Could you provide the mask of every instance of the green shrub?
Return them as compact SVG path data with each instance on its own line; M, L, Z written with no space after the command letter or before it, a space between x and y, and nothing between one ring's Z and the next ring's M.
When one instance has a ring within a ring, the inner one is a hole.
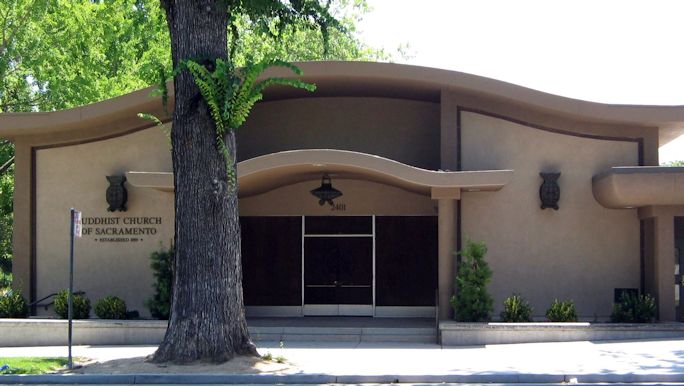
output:
M577 322L578 318L575 305L572 300L559 301L558 299L555 299L548 310L546 312L546 318L551 322Z
M656 314L656 305L655 300L650 294L639 295L627 293L622 293L618 303L613 304L613 310L611 316L611 321L617 323L648 323L652 322Z
M174 249L173 246L168 250L163 249L153 252L150 257L151 261L151 266L155 280L153 284L154 294L152 298L148 299L145 303L153 317L159 319L168 319L170 312L173 278L173 269Z
M29 312L28 306L20 291L16 291L9 289L2 293L0 293L0 318L24 318L28 316Z
M5 272L0 269L0 290L7 289L11 288L12 280L12 274L10 273Z
M83 292L73 293L73 319L88 319L89 317L91 307L90 302ZM68 319L68 290L61 290L54 299L54 309L60 318L64 319Z
M127 315L127 310L126 303L121 298L114 296L108 296L97 300L94 307L94 311L97 317L101 319L126 319Z
M485 261L484 256L487 251L486 245L482 242L476 243L468 240L465 249L458 253L462 256L462 260L458 265L456 280L456 294L449 300L455 312L455 320L463 322L477 322L488 321L493 308L493 300L487 289L487 284L491 281L492 272Z
M0 251L0 272L4 272L4 273L8 274L12 272L12 260L11 255L3 255L2 251Z
M526 299L520 295L515 293L503 301L504 309L500 315L502 322L531 322L533 309Z

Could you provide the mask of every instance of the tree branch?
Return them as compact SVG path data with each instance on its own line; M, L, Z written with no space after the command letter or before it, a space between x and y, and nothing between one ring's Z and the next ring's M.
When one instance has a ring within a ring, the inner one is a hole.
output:
M36 107L40 105L40 103L45 102L45 95L39 93L36 97L32 98L28 98L24 100L17 100L12 103L8 103L0 104L0 112L24 112L28 111L23 107ZM9 108L12 111L8 111Z
M1 176L13 165L15 158L15 156L12 156L6 163L1 166L0 167L0 176Z
M37 0L33 0L27 7L26 11L19 21L15 24L13 29L7 37L3 38L2 46L0 44L0 53L3 53L19 29L24 23L27 19L31 13L31 11ZM3 32L4 35L4 29Z
M20 70L20 66L16 65L12 66L7 66L8 69L1 75L5 78L9 77L9 76L14 74L18 71Z
M6 40L7 33L8 27L8 22L10 11L8 8L6 13L2 13L2 41L5 42ZM2 51L0 51L0 54L2 54Z

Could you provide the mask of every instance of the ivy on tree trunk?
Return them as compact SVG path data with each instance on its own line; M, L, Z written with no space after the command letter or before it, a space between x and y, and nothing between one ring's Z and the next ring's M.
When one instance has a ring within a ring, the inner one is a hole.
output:
M175 237L174 290L168 328L164 339L152 357L155 362L171 361L181 363L199 360L221 362L229 360L236 355L257 355L256 349L250 339L245 318L243 301L237 187L229 188L227 164L223 155L217 149L215 139L215 124L191 74L186 69L174 77L175 103L173 114L172 145L175 197ZM214 63L217 58L228 60L227 43L228 12L226 2L205 0L164 0L162 4L166 12L171 39L172 62L175 68L183 60L192 59L202 63ZM232 159L228 164L236 170L236 146L234 132L229 131L224 140Z

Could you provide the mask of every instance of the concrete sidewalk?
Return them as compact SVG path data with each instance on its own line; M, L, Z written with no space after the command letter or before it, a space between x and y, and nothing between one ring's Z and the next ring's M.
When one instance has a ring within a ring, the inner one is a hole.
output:
M684 384L684 340L662 340L656 341L540 343L447 348L432 344L388 343L286 343L282 349L278 344L260 344L259 353L271 352L274 357L281 355L296 366L296 371L280 375L267 374L157 375L62 375L38 377L1 377L0 383L332 383L448 382L547 383L572 382L586 383L605 382L671 382ZM152 353L156 346L75 346L74 356L87 357L102 362L125 358L142 357ZM0 356L66 356L66 347L13 347L0 349Z

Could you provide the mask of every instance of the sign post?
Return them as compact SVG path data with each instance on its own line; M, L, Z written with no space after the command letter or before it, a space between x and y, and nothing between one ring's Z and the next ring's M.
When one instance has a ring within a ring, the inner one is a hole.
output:
M81 237L82 233L81 212L74 210L76 209L70 208L70 242L69 275L68 311L68 368L73 370L72 345L73 323L73 294L74 290L73 286L74 266L74 237Z

